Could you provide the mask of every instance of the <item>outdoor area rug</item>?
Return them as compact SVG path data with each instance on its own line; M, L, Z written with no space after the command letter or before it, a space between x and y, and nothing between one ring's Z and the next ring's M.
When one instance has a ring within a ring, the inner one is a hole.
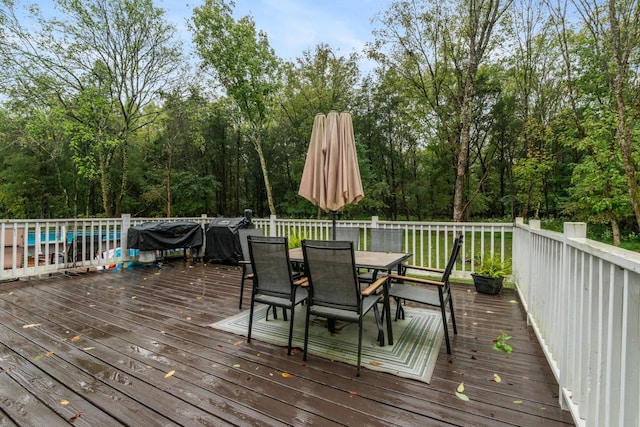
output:
M364 320L362 348L362 367L424 382L429 384L443 338L442 322L439 311L410 307L405 307L405 320L392 321L394 344L381 347L377 341L377 328L373 312L369 312ZM310 355L355 365L357 360L357 346L358 328L357 324L338 322L335 333L331 335L326 326L326 320L318 318L312 321L309 331L308 351ZM278 319L274 319L271 311L267 322L265 320L266 306L256 306L252 331L252 339L280 346L286 347L288 338L289 322L282 319L282 310L278 309ZM248 328L249 314L248 310L208 326L246 337ZM303 348L306 307L298 305L296 311L293 338L293 347ZM396 313L393 305L391 312ZM385 340L387 339L385 325Z

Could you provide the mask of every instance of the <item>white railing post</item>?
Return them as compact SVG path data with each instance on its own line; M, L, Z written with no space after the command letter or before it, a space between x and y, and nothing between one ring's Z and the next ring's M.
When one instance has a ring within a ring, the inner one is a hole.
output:
M582 222L565 222L563 226L563 245L561 265L561 271L560 306L565 308L559 311L558 329L565 332L565 339L559 341L558 349L554 358L558 361L559 402L562 409L569 410L568 402L570 398L566 390L575 390L575 369L572 365L578 362L580 349L576 345L577 337L582 336L582 326L578 314L579 306L578 290L580 286L573 272L576 265L572 260L572 250L568 243L569 239L582 239L587 237L587 224Z
M130 259L130 255L129 250L127 246L128 238L128 230L131 226L131 214L122 214L121 219L121 228L120 237L121 235L120 243L122 262L128 262Z
M276 215L270 215L270 219L269 234L270 237L274 237L277 236L276 223Z

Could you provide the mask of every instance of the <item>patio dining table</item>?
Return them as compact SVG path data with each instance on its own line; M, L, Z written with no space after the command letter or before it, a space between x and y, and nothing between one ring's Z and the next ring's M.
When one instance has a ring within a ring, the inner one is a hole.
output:
M411 257L412 253L397 253L369 251L362 251L356 250L354 252L356 268L361 269L367 269L383 271L391 271L396 269L400 272L402 263ZM389 283L385 282L384 286L385 288L384 292L385 298L384 305L385 315L387 319L387 332L389 345L393 345L393 338L391 320L389 295ZM303 263L304 259L302 247L289 249L290 262Z

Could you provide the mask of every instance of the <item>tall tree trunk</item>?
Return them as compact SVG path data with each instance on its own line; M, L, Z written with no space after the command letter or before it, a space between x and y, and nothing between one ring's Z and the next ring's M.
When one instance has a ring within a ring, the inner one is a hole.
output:
M254 140L254 144L259 157L260 163L265 184L265 188L270 212L271 215L276 215L276 211L273 199L272 188L270 183L268 171L267 167L266 162L262 148L262 140L261 133L258 129L257 134Z

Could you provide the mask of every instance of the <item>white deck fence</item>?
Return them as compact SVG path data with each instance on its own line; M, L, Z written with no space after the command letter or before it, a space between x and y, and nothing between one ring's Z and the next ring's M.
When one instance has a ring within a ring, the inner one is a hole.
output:
M368 250L369 229L374 228L400 228L404 230L403 251L413 253L409 263L444 268L454 237L459 233L464 234L464 243L453 277L469 279L479 257L496 254L513 263L513 281L519 293L528 317L560 386L560 400L579 426L639 426L640 416L640 255L586 239L586 224L566 223L564 234L540 230L539 221L508 223L470 223L382 221L375 217L366 221L337 221L337 227L359 227L361 231L359 249ZM65 273L80 269L120 267L137 258L137 252L121 248L130 226L152 221L194 221L204 226L212 219L207 217L162 219L154 218L134 218L125 215L115 219L5 220L0 223L0 239L5 245L0 254L0 281L57 273ZM273 216L267 219L254 218L252 222L268 236L289 236L291 240L329 238L332 226L330 220L302 220L280 219Z

